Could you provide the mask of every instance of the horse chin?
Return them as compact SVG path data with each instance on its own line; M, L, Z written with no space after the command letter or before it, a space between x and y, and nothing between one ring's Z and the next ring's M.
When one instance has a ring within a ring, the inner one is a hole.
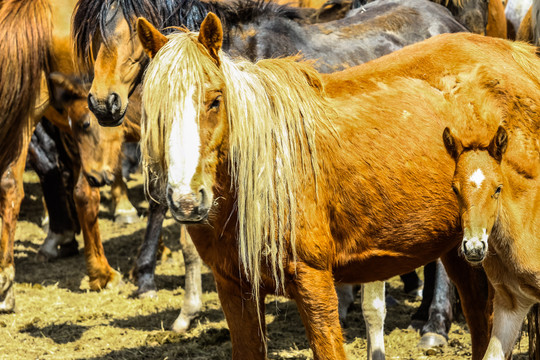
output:
M208 211L203 214L191 214L187 215L174 211L171 209L169 209L174 219L181 224L186 225L203 224L207 222L208 216Z
M127 109L127 106L126 108L122 110L119 114L101 113L100 114L94 113L95 114L99 124L100 125L104 127L116 127L122 125L122 124L124 120Z

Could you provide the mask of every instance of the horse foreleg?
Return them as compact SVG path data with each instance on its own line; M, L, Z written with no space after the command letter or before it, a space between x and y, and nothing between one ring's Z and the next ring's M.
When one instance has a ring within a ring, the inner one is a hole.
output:
M158 249L159 240L163 222L167 209L166 205L155 202L150 197L149 202L149 212L146 230L143 242L140 248L136 263L136 267L133 271L137 280L138 286L137 295L140 297L150 297L155 296L156 286L155 287L154 275L156 264L156 256Z
M472 359L475 360L481 359L487 348L490 335L493 306L493 289L489 284L483 268L479 267L473 267L458 255L457 247L441 257L447 273L456 286L460 297L463 312L468 324L471 336L472 350Z
M100 234L98 219L100 196L99 189L91 187L82 172L83 171L79 171L78 178L74 191L74 197L80 224L83 235L85 248L84 250L88 275L90 280L90 288L93 290L99 290L106 287L115 286L121 283L121 275L116 271L111 268L105 256Z
M367 360L385 360L384 333L384 322L386 313L385 294L385 281L376 281L374 282L366 283L362 285L362 312L366 326L367 340Z
M452 310L454 295L453 296L454 289L441 261L439 260L426 265L424 273L426 279L428 271L434 273L429 276L434 278L425 281L426 287L433 287L430 289L426 289L425 293L429 291L431 300L429 306L428 319L421 329L422 338L417 346L423 349L436 348L447 344L448 334L452 321Z
M508 298L503 297L496 289L493 304L494 311L493 326L491 336L487 350L483 358L485 360L505 360L511 357L511 353L520 331L524 319L534 302L529 300L523 301L519 301L519 299L515 299L511 302Z
M21 153L18 156L9 166L6 171L2 176L0 183L1 189L1 206L2 228L0 244L1 248L0 259L0 312L11 312L15 310L14 280L15 275L13 245L14 244L16 225L21 203L24 196L23 179L23 175L28 146L28 140L23 145Z
M228 274L223 274L213 268L213 272L222 309L225 315L230 332L232 347L232 360L262 360L266 359L266 332L264 295L261 294L259 301L259 307L257 310L257 305L250 288L245 288L241 286L242 280Z
M119 165L115 171L115 175L113 184L111 186L111 193L113 201L114 213L114 218L116 223L125 224L130 224L135 222L139 220L137 211L130 201L127 195L127 186L123 179L122 172L122 166Z
M296 268L296 277L293 282L289 292L296 302L314 355L314 359L344 359L346 358L343 346L343 337L341 327L339 323L338 306L338 301L335 289L332 275L330 271L314 269L303 264L299 263Z
M190 236L187 232L185 225L181 225L181 230L180 243L185 265L185 291L183 304L181 312L179 316L175 321L171 329L176 332L185 332L189 327L192 319L198 315L202 307L202 288L201 273L202 261L196 249Z
M38 259L43 260L54 259L60 257L69 256L78 254L78 244L75 238L75 234L78 230L78 226L69 206L71 198L72 188L68 196L68 190L65 185L60 166L60 156L57 147L60 142L57 143L56 130L50 123L46 124L44 120L36 126L29 148L28 158L32 167L40 178L45 204L49 217L48 233L43 244L38 251Z

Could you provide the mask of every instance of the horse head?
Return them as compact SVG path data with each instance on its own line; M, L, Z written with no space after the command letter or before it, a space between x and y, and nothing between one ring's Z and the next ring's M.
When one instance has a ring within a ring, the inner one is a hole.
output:
M169 46L168 39L143 18L138 20L137 31L140 40L147 54L153 59L149 66L145 77L143 94L142 149L144 159L161 159L161 164L152 164L144 166L145 172L157 165L156 176L167 175L167 179L162 185L171 212L178 221L192 223L205 220L213 201L213 187L216 181L216 167L223 148L223 141L228 125L226 113L222 98L225 85L219 74L220 57L223 35L220 20L212 12L203 21L198 38L192 33L183 38L185 47L181 52L176 46ZM177 56L185 56L190 64L198 63L204 70L181 71L182 77L174 76L168 67L172 67L181 62ZM155 135L161 126L163 134ZM172 99L170 88L175 89Z
M507 132L503 127L499 126L498 130L489 143L463 144L461 140L454 136L449 128L444 129L443 140L447 151L456 162L456 166L452 184L452 188L458 200L461 224L464 232L461 249L467 260L472 263L480 263L486 258L488 247L488 240L498 219L500 207L500 199L503 189L503 177L501 167L501 160L507 146L508 138Z
M53 86L55 104L67 112L71 134L80 157L82 171L91 186L98 187L106 184L110 185L114 180L116 170L119 166L120 152L124 137L124 128L102 128L93 114L89 111L86 100L88 93L87 87L77 78L69 77L61 73L52 73L49 77Z
M148 59L137 36L133 36L132 30L133 24L125 18L121 10L115 8L117 3L113 1L102 32L98 38L102 41L96 42L97 51L94 64L94 79L88 97L88 107L95 115L100 125L108 127L121 125L128 106L128 99L140 80Z

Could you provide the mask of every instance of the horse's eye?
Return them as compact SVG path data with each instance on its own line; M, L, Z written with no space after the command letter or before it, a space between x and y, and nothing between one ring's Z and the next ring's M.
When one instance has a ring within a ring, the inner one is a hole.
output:
M220 106L221 100L221 96L217 96L219 97L216 97L212 103L209 108L210 110L215 109L216 109Z
M454 195L459 196L459 192L458 188L454 185L452 185L452 191L456 194Z
M90 122L91 121L87 120L82 124L82 129L85 130L89 128L90 126Z
M497 199L499 196L502 190L503 185L499 185L496 189L493 195L491 196L495 199Z

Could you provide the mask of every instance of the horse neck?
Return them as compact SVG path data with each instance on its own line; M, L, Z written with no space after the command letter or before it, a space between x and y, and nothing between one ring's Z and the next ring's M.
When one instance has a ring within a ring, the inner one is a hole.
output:
M524 270L535 268L535 263L534 254L540 254L540 243L538 239L540 235L540 222L537 220L540 209L540 194L539 187L527 186L529 184L516 184L516 182L525 182L530 180L520 179L520 176L516 174L510 174L504 182L504 187L500 199L500 206L495 225L492 238L490 238L490 242L495 246L496 251L501 258L510 259L512 263Z

